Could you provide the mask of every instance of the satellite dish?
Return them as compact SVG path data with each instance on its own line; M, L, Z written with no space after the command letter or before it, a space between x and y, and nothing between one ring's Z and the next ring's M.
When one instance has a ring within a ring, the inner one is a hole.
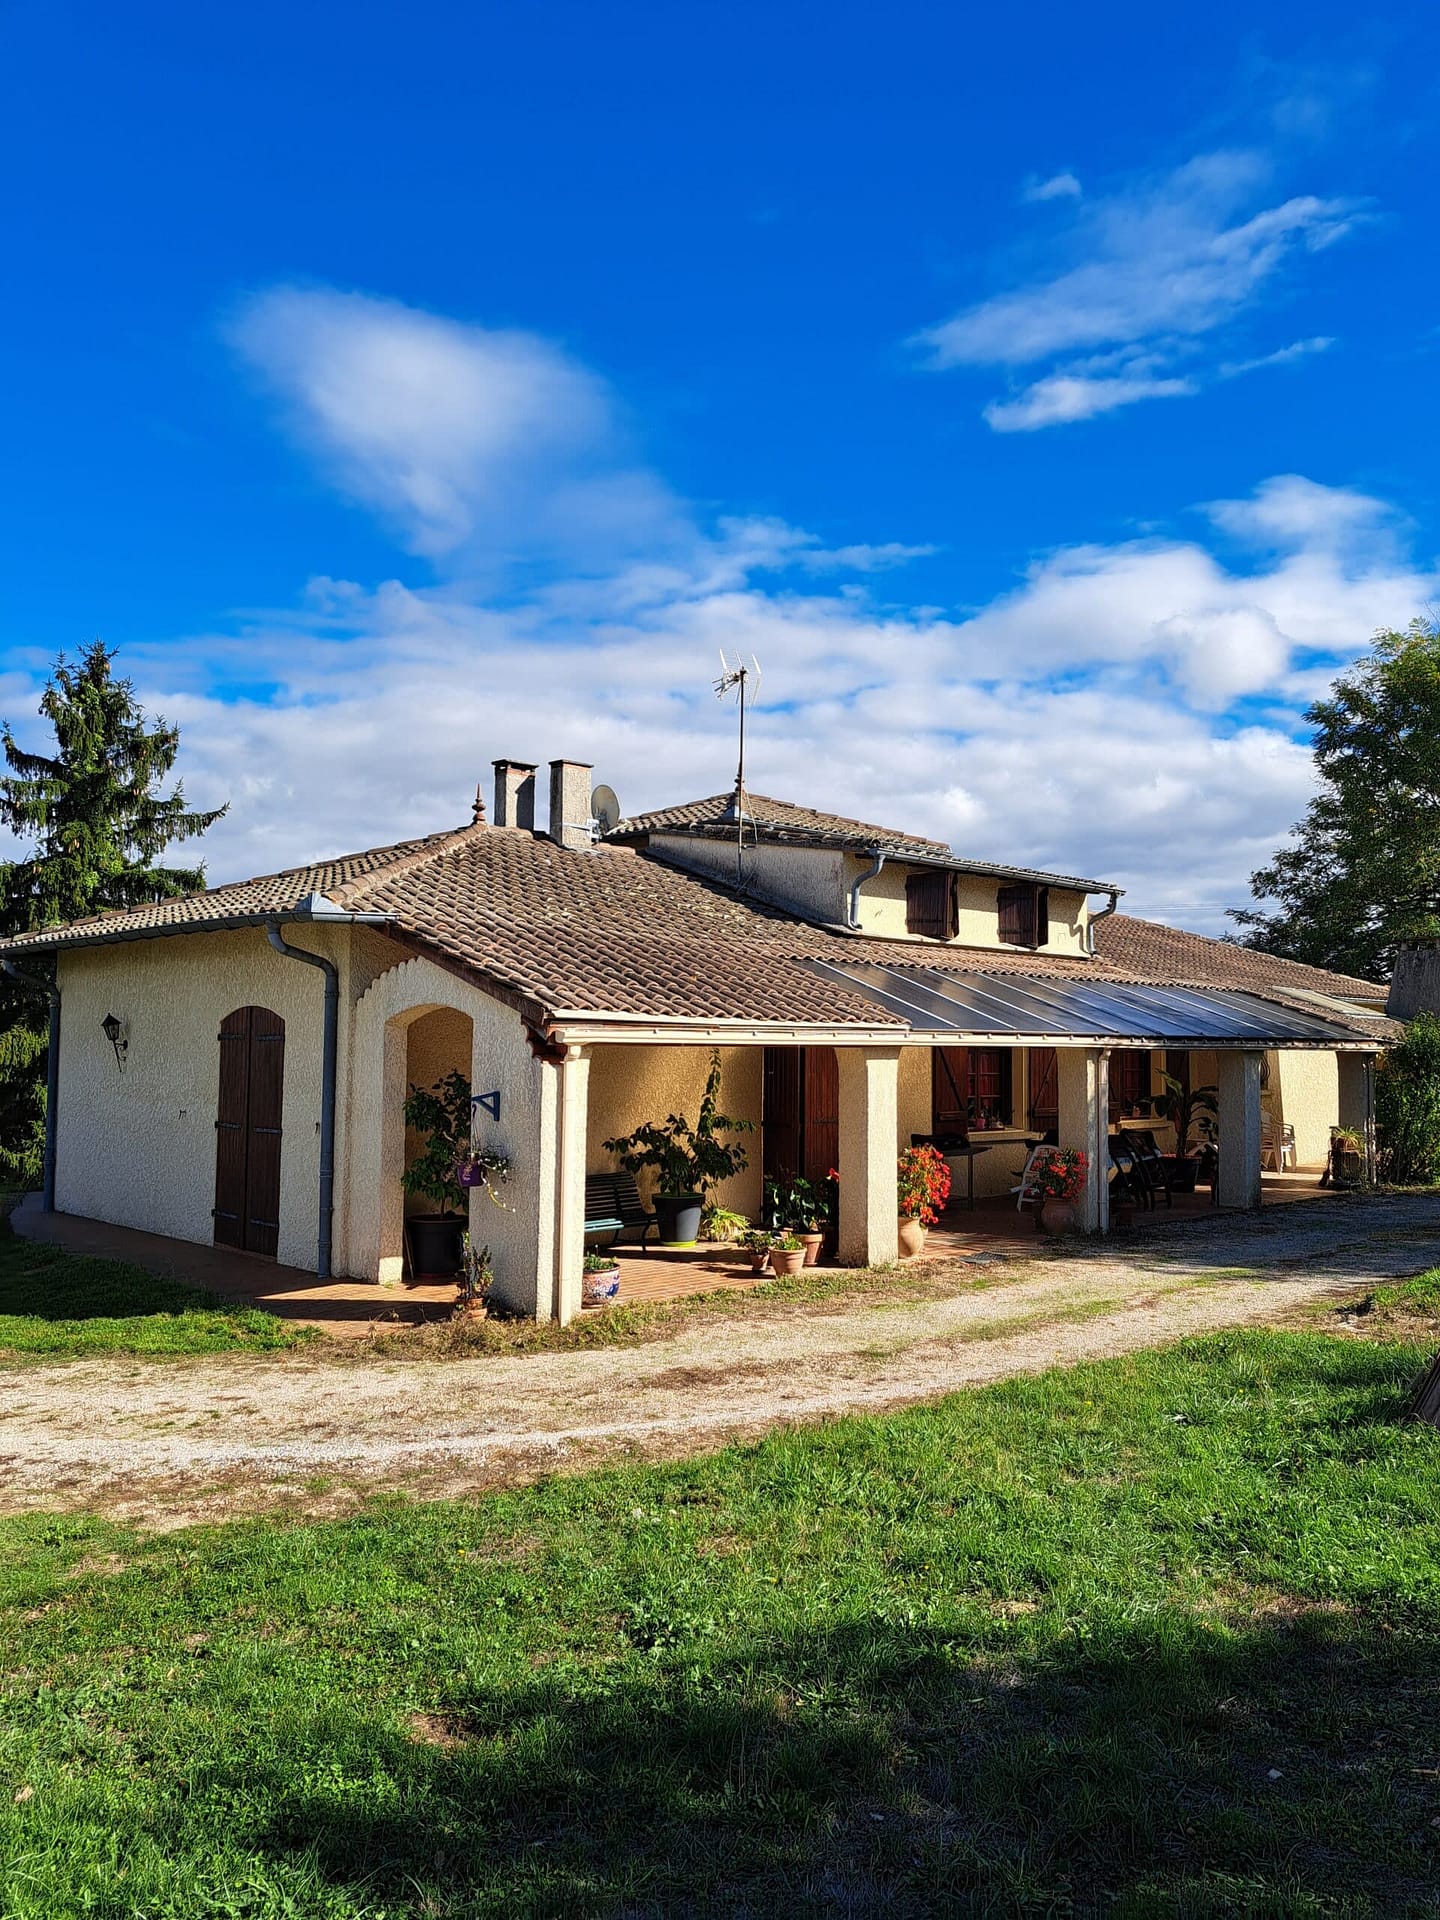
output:
M592 817L598 822L602 836L611 833L619 826L622 816L618 799L613 789L607 785L602 784L595 787L592 793L591 805Z

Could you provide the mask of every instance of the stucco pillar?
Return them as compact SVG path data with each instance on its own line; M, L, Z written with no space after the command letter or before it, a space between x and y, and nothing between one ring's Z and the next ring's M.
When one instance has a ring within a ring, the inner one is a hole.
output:
M378 1232L375 1250L375 1276L381 1284L400 1286L404 1273L404 1194L400 1181L405 1162L405 1126L403 1110L408 1084L408 1024L397 1017L386 1022L381 1037L380 1091L378 1109L370 1098L364 1112L365 1141L357 1140L351 1163L364 1181L374 1180Z
M898 1258L898 1196L897 1192L899 1048L877 1047L836 1048L838 1068L839 1226L838 1256L841 1264L861 1267L892 1263Z
M1376 1055L1366 1052L1341 1052L1337 1054L1338 1084L1338 1126L1358 1132L1364 1144L1364 1159L1367 1183L1373 1183L1376 1176L1374 1112L1374 1072Z
M1263 1053L1250 1050L1225 1050L1217 1053L1217 1092L1219 1147L1219 1204L1230 1208L1259 1209L1262 1197L1261 1164L1262 1136L1261 1079Z
M553 1314L562 1326L579 1314L582 1308L586 1158L590 1056L585 1048L570 1047L557 1069L556 1109L557 1131L556 1160L555 1251L553 1265Z
M1058 1048L1057 1055L1058 1142L1061 1147L1078 1149L1086 1155L1086 1180L1077 1207L1079 1225L1087 1234L1109 1232L1109 1161L1108 1132L1109 1086L1109 1050L1101 1048Z

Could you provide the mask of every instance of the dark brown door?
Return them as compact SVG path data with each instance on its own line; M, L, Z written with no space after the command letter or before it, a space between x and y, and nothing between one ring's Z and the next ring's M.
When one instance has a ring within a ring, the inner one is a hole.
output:
M765 1048L762 1119L762 1170L765 1178L786 1179L800 1174L818 1186L838 1163L838 1065L833 1047L785 1048Z
M265 1007L244 1007L228 1015L220 1027L214 1234L215 1243L274 1258L277 1253L284 1053L284 1021Z

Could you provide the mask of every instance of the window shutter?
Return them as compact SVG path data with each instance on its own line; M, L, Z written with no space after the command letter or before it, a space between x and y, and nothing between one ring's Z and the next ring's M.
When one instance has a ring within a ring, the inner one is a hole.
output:
M1029 881L1001 886L998 890L998 937L1004 943L1031 948L1047 944L1049 936L1048 905L1048 890Z
M1035 912L1034 945L1038 947L1049 943L1049 887L1036 887L1035 898Z
M950 937L951 915L951 876L944 872L911 873L906 879L906 926L909 933L942 940Z

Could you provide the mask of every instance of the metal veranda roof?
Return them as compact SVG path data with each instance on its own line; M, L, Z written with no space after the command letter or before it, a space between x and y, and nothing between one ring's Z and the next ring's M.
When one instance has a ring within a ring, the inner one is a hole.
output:
M1353 1028L1242 991L978 973L948 974L920 967L811 961L812 967L908 1022L913 1031L1017 1043L1079 1043L1184 1047L1364 1047L1366 1039Z

